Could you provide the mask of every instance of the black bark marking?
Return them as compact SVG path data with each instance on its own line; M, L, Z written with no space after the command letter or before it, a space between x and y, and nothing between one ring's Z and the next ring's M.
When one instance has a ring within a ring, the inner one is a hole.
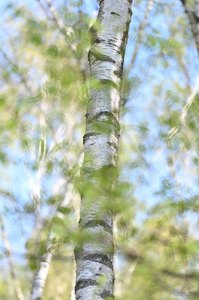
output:
M117 44L118 39L116 38L109 38L107 42L108 42L108 44L113 46L117 48L118 47Z
M114 60L109 56L99 52L95 50L95 51L91 49L89 52L89 60L91 59L91 55L93 55L95 59L95 60L109 62L115 64L116 64L116 61Z
M93 286L97 285L96 286L98 285L97 281L90 279L82 279L81 281L81 279L77 281L75 288L75 292L76 292L80 289L82 289L89 286Z
M132 11L130 6L128 9L129 18L126 23L126 29L123 33L122 39L120 47L121 55L122 55L121 70L123 71L124 62L124 58L126 49L126 46L128 38L129 26L130 26ZM129 3L132 4L132 0L128 0Z
M126 41L128 37L128 30L127 30L125 31L124 31L121 43L121 51L123 58L124 56L124 50L126 45ZM126 27L128 27L129 23L128 21L126 24Z
M197 13L193 12L193 16L195 23L198 23L199 23L199 17L195 14ZM195 25L197 26L198 24Z
M104 299L109 298L110 299L114 299L113 293L112 295L108 290L104 290L100 295L101 298Z
M115 12L111 12L111 16L112 15L120 16L121 15Z
M80 222L81 229L90 228L90 227L92 228L98 226L102 226L104 229L106 231L111 234L112 234L112 227L104 221L102 220L91 220L81 226L81 219Z
M87 119L87 124L91 125L89 126L94 126L93 130L91 128L89 129L93 131L90 134L89 132L87 137L87 135L84 136L84 145L86 140L86 139L90 137L91 136L97 135L110 136L111 132L115 137L115 138L119 139L120 135L120 127L119 123L116 118L108 118L100 119L98 115L96 116L92 117L94 118ZM116 149L118 144L113 141L111 139L110 142L112 145L112 141L115 145L116 143ZM95 127L96 125L96 129Z
M95 262L99 263L108 267L112 270L113 270L113 263L111 258L108 257L110 256L103 254L90 254L85 256L81 259L84 260L86 260Z
M117 151L118 149L118 147L116 143L112 142L107 142L107 144L111 146Z
M91 137L96 136L101 134L94 132L88 132L90 133L86 133L83 137L83 144L85 144L86 140L90 138Z
M100 43L105 42L105 40L104 39L96 38L95 41L95 43L99 44Z
M122 77L122 72L123 74L121 67L119 70L115 70L113 73L120 78Z
M106 117L108 122L110 122L110 124L114 125L117 129L118 130L120 129L120 125L119 122L115 116L113 112L105 110L103 111L102 111L95 115L91 118L88 120L88 124L90 122L97 121L101 118L99 117Z
M131 17L133 13L131 8L129 6L128 11L128 12L130 16Z

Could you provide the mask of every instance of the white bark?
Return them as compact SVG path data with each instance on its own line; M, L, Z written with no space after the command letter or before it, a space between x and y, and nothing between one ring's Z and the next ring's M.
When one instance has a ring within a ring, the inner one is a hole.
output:
M191 29L193 36L195 40L196 46L199 54L199 0L193 0L192 2L188 0L181 0L185 8L185 10L188 16L191 27Z
M54 251L56 249L57 245L57 241L52 234L52 228L50 228L46 245L46 248L38 267L38 268L33 280L31 293L30 300L38 300L42 299L46 282ZM67 207L74 196L74 189L72 184L68 184L68 189L64 199L61 204L57 209L52 217L52 219L56 217L62 219L66 216L61 212L61 208L63 208Z
M85 156L83 165L82 180L85 185L83 189L82 201L80 219L80 232L85 231L90 237L76 248L76 286L75 288L76 300L99 300L113 297L114 282L113 261L113 222L111 213L102 208L108 197L112 200L110 196L106 191L111 191L111 187L114 185L118 154L119 124L120 90L124 55L128 36L128 32L131 16L131 0L99 0L99 11L96 24L91 28L92 40L92 44L89 54L89 59L91 78L91 83L90 96L86 118L86 133L84 137L84 152Z
M43 292L47 277L48 273L52 258L54 248L53 246L55 245L51 245L49 241L48 243L45 255L43 255L42 259L39 266L38 270L34 278L31 295L30 300L38 300L42 299Z

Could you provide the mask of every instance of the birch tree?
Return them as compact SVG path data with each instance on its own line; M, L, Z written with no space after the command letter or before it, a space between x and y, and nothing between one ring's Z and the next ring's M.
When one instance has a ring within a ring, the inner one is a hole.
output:
M76 244L77 276L76 299L97 299L112 298L113 294L119 300L134 300L157 299L198 299L198 241L196 219L199 210L198 183L198 103L196 94L198 90L195 80L198 75L197 53L186 39L190 33L187 15L183 11L179 1L156 1L150 0L136 1L133 10L134 16L126 58L126 68L122 74L124 54L130 15L127 11L131 4L127 1L98 1L100 7L96 23L90 30L92 42L89 58L91 75L88 79L87 54L89 50L89 29L96 13L96 1L72 0L53 1L49 0L19 2L11 0L2 12L0 59L2 70L0 77L0 113L2 121L0 127L0 161L1 165L0 202L0 214L6 221L0 242L0 299L11 300L17 298L51 300L71 299L71 292L74 297L74 278L75 268L73 251ZM87 126L84 138L85 150L85 161L82 169L82 137L84 130L84 116L88 99ZM82 195L82 205L79 232L77 228L79 217L79 189ZM194 14L194 1L186 0L186 7ZM70 185L74 186L74 193L70 193ZM119 123L119 104L122 110ZM118 148L119 131L120 135L118 165ZM113 216L114 220L114 248L113 243ZM116 257L113 271L113 253ZM121 77L123 82L120 93Z
M118 157L119 123L120 97L120 91L125 50L128 37L128 31L132 13L131 8L132 1L126 0L103 0L99 2L99 10L96 23L91 29L92 41L92 45L89 54L89 60L91 79L91 85L87 112L86 115L86 132L84 136L84 153L85 155L82 174L82 180L86 187L83 191L80 218L80 231L86 233L88 238L83 241L83 245L79 245L76 249L76 284L75 289L76 299L81 300L113 298L114 284L113 257L113 216L111 212L106 209L102 209L105 201L113 201L110 197L110 191L114 186L116 179L116 173Z

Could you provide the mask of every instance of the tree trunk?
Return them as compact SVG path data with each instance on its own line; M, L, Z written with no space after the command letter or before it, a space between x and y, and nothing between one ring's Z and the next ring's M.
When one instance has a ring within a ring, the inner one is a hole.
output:
M199 54L199 0L194 0L192 4L190 2L192 1L185 0L181 0L185 8L185 10L188 16L191 27L191 29L193 36L195 40L196 46Z
M68 186L66 194L64 199L61 204L57 208L55 212L52 216L51 223L51 225L49 229L48 236L45 249L38 267L33 279L30 300L40 300L43 298L44 290L46 283L47 278L51 264L54 252L57 247L59 242L55 237L53 233L53 219L56 218L61 219L59 220L64 219L65 215L61 211L61 209L67 208L72 198L74 199L74 188L71 182Z
M39 265L38 271L36 273L34 277L31 294L30 299L31 300L38 300L42 299L44 288L46 283L47 275L48 277L49 268L51 263L54 247L54 246L52 243L48 242L46 251L45 252Z
M113 219L110 206L112 200L111 191L116 180L118 153L119 125L120 91L124 56L128 35L129 26L132 12L131 9L132 0L101 0L99 3L99 10L97 20L95 24L91 29L92 39L92 44L89 54L89 61L91 78L90 83L90 94L86 118L86 132L84 136L84 162L82 170L82 200L80 216L80 231L81 243L77 246L75 251L76 265L76 284L75 288L76 300L99 300L113 297L114 280L113 261Z

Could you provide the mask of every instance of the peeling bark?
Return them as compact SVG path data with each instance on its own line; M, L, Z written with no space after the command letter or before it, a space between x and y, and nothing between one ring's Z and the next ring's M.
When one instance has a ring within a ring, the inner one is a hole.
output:
M181 1L184 6L186 12L188 16L191 27L191 29L196 45L198 53L199 55L199 0L195 0L190 3L192 1L185 0L181 0Z
M80 233L86 233L87 239L84 238L83 244L77 246L75 251L76 265L76 283L75 290L76 300L99 300L109 298L113 298L114 281L113 260L113 220L112 213L103 207L108 201L112 201L110 194L116 180L118 153L119 123L120 92L125 50L128 37L128 31L132 13L131 8L132 0L100 0L97 21L90 31L92 38L92 44L88 55L91 77L90 96L86 116L86 132L83 139L84 143L84 162L82 170L82 179L83 185L81 209L79 227L80 225Z

